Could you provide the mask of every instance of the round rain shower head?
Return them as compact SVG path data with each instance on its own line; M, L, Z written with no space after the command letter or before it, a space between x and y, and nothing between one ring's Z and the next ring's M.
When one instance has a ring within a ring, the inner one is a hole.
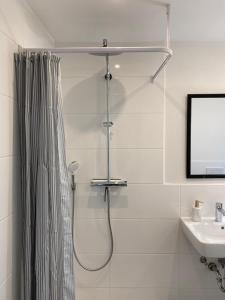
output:
M73 161L69 164L68 169L68 171L72 174L74 174L77 170L79 167L79 163L77 161Z

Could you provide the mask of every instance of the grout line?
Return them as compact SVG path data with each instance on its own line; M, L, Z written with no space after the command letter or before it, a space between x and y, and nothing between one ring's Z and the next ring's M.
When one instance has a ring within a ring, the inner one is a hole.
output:
M118 286L115 285L110 287L108 286L98 286L93 285L87 286L83 285L79 285L75 288L82 289L122 289L147 289L158 290L162 290L177 291L181 290L187 291L185 290L190 290L194 292L203 291L209 292L210 291L219 291L218 288L214 288L202 287L197 289L197 288L192 289L190 288L181 287L181 288L174 287L160 286L161 285L153 286L155 285L148 286L144 285L138 286L135 285L135 286L128 285ZM179 297L178 299L180 299Z
M5 94L1 92L0 91L0 96L5 97L10 99L8 100L10 100L14 103L16 101L13 96Z
M6 216L1 218L0 219L0 223L6 221L6 220L14 215L14 211L13 211L11 212Z
M112 286L107 287L95 286L81 286L76 288L81 289L114 289L146 289L163 290L174 291L178 291L178 288L169 287L161 286L163 287L156 286L158 287L148 286L149 287L145 286ZM206 290L217 290L219 289L210 288ZM200 290L204 290L202 287ZM196 289L197 291L200 289ZM185 288L184 288L185 290L187 289Z
M124 217L118 218L111 217L111 220L116 221L121 221L121 220L125 221L129 221L133 220L142 222L147 221L164 221L177 222L179 219L179 217L173 217L173 218L168 217L162 218L164 217L159 218L155 217L132 218L128 218ZM81 221L93 220L91 221L98 220L104 221L108 218L104 217L85 217L77 217L77 222L83 220ZM113 209L112 207L111 209Z
M10 278L12 278L12 274L14 273L10 272L12 273L9 273L5 279L0 283L0 288L8 281L9 281Z
M157 115L163 116L165 114L162 112L150 112L144 113L146 112L134 113L130 113L126 112L128 113L110 113L110 115L117 115L134 116L144 116L142 115L146 116ZM100 113L99 112L93 113L78 113L80 112L76 113L77 112L73 113L66 112L62 114L64 115L62 116L82 116L87 115L94 116L92 115L97 116L105 116L105 114L104 112Z
M0 159L3 159L16 157L19 155L16 155L12 153L13 154L10 154L0 155Z
M18 156L19 155L0 155L0 159L4 159L8 158L11 159Z
M146 79L147 82L145 83L149 82L150 85L151 83L149 77L149 75L132 75L128 74L120 75L115 75L114 73L113 78L116 79L124 79L129 78L135 79L137 78ZM75 74L76 75L71 74L67 75L62 75L62 80L73 79L77 78L86 79L90 77L93 77L93 72L96 72L96 70L91 70L90 73L85 73L81 75ZM102 80L104 75L102 72L102 75L96 76L96 78L102 78ZM67 72L64 71L62 67L62 74ZM62 64L63 66L63 63Z
M163 78L163 183L167 182L166 181L166 69L164 69L163 72L164 77Z
M32 7L28 1L27 0L23 0L22 3L25 9L26 9L26 13L31 13L31 17L34 17L36 23L37 23L38 27L41 27L40 31L40 35L45 39L46 39L49 44L54 45L55 45L56 42L54 37L53 36L49 31L45 23L36 12Z
M139 182L141 183L136 182L132 182L128 180L128 185L135 185L133 184L138 185L163 185L163 183L161 182ZM88 185L93 188L93 186L91 186L90 182L91 180L90 178L90 181L79 181L75 182L79 185L79 184Z
M216 182L214 183L210 182L206 183L208 182L186 183L181 183L183 184L177 183L167 183L169 182L163 183L163 181L159 182L132 182L128 181L128 186L131 185L153 185L169 187L178 187L179 189L179 186L190 187L202 187L206 186L211 187L225 187L225 180L222 182ZM80 181L76 183L79 185L89 185L90 187L90 181ZM124 150L150 150L148 149L138 149L131 148L127 149ZM100 150L98 149L92 148L90 149L86 149L89 150ZM83 149L74 149L77 150L85 150ZM72 150L75 148L72 148L68 150ZM120 149L118 148L118 150L122 150ZM156 149L151 149L154 150ZM163 149L158 149L161 150ZM114 150L116 150L115 148Z
M163 150L163 148L157 148L157 147L155 148L151 147L153 148L145 147L146 148L141 147L143 148L131 147L117 147L113 146L115 147L111 147L111 149L116 150ZM105 150L108 148L104 147L68 147L67 145L66 150Z
M214 182L211 181L207 182L209 181L204 182L200 181L194 182L193 180L193 183L188 182L172 183L166 182L165 185L169 186L173 186L173 185L177 186L181 186L182 188L182 186L186 187L189 186L191 187L198 186L202 187L203 186L213 187L218 186L225 186L225 179L220 179L221 181L218 182L218 180ZM220 178L216 178L218 179ZM205 180L204 178L203 180Z
M154 252L119 252L114 252L114 256L149 256L174 256L179 253L177 252L160 252L162 253ZM84 255L93 256L91 255L98 256L104 256L109 253L107 252L101 252L103 253L97 252L79 252L78 250L79 255ZM197 257L199 255L195 254L183 254L181 255L193 256Z
M179 185L179 214L181 218L181 185Z
M155 252L121 252L117 252L115 250L113 255L120 256L154 256L158 255L163 256L174 256L180 254L177 252L159 252L161 253ZM78 250L79 255L84 256L104 256L108 254L108 252L79 252ZM111 265L109 265L109 272L111 271L110 268Z
M138 185L149 185L147 184L151 185L155 185L161 187L159 186L168 187L177 187L175 188L179 187L179 184L172 184L156 183L144 183L146 182L140 183L132 182L128 184L133 186ZM92 187L90 184L90 181L86 182L77 182L77 185L84 185Z
M6 38L11 42L15 44L15 46L19 47L18 46L18 43L11 37L9 36L11 35L9 35L0 28L0 32L4 37L5 38Z

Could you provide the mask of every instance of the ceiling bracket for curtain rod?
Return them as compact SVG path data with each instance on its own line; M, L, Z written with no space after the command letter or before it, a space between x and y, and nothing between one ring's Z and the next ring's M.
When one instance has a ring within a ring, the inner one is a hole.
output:
M54 48L29 48L23 49L23 51L34 52L42 52L61 53L86 53L94 55L104 56L108 56L117 55L125 53L160 53L164 54L164 58L161 64L150 78L152 83L153 83L160 73L165 67L171 58L173 54L173 52L170 46L170 3L159 2L152 0L152 4L163 6L166 10L166 47L159 47L161 46L153 47L148 46L132 47L120 47L114 46L109 48L107 39L103 39L103 45L100 47L76 47Z

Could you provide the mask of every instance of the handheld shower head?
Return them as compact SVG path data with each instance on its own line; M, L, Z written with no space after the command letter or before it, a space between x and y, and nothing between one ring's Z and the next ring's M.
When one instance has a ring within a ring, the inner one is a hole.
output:
M68 170L71 174L75 174L75 173L79 167L79 163L77 161L73 161L69 164L68 169Z

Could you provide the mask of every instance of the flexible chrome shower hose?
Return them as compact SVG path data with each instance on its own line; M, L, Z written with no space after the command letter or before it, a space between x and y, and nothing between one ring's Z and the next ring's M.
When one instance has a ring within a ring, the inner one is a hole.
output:
M74 241L75 240L74 233L74 217L75 203L76 185L74 181L73 180L72 187L72 194L73 198L72 205L72 230L73 248L74 256L77 262L84 270L93 272L101 270L107 266L111 259L113 254L114 244L113 234L112 229L111 223L110 208L110 195L109 188L105 186L104 200L107 204L107 220L110 237L110 251L108 256L105 262L100 266L95 268L91 268L84 265L80 260L77 254L77 253Z

